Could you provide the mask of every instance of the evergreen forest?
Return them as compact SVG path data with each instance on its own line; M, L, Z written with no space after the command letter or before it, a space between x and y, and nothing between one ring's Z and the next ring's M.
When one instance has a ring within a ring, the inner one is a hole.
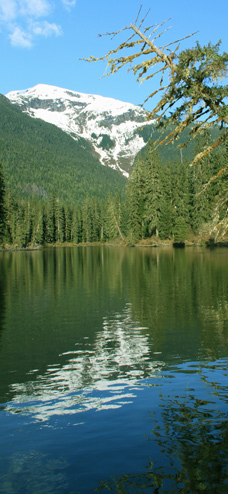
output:
M37 194L20 195L9 187L11 182L5 173L5 168L1 165L0 196L0 232L3 245L20 248L69 243L76 245L97 242L101 243L119 241L126 245L134 245L138 243L163 242L181 244L187 241L198 243L202 241L214 242L226 239L227 223L227 194L228 176L226 172L214 180L223 163L227 161L228 147L226 143L215 152L206 156L194 167L189 166L189 162L181 160L164 160L155 148L151 139L146 146L136 157L132 173L126 184L125 189L121 186L115 190L105 189L104 183L99 179L105 193L103 198L99 193L99 188L96 195L83 185L87 195L76 201L68 194L68 200L64 200L57 187L49 192L48 197ZM210 132L206 131L196 138L196 153L210 142ZM70 188L74 188L73 178Z
M143 134L148 131L146 127L142 130L144 139L147 144L136 157L129 180L119 173L100 164L90 144L82 139L75 140L55 126L30 117L0 94L0 238L3 245L19 248L68 243L77 244L119 241L127 245L134 245L140 242L171 242L179 244L189 241L197 242L225 240L227 230L227 188L228 178L227 167L220 173L228 159L228 147L227 140L214 151L203 157L196 166L190 166L193 157L210 145L216 134L223 132L215 126L200 133L191 145L182 154L176 144L155 148L154 143L160 133L159 128L150 129L148 136Z
M65 203L75 203L84 200L87 196L103 198L110 194L124 193L126 179L110 168L101 166L98 158L95 154L93 149L87 141L79 137L77 141L54 125L45 122L39 119L32 118L23 112L5 97L0 94L0 161L2 165L6 185L15 197L22 199L36 197L40 200L49 198L51 191L56 191L58 198Z

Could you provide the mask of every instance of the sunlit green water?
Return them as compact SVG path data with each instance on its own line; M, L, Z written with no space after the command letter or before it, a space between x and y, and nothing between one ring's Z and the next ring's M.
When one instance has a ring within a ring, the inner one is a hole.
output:
M103 492L143 493L228 493L228 393L227 389L228 361L228 249L220 250L92 247L51 249L33 252L0 252L0 434L1 440L0 493L35 494L47 493L80 494L91 493L100 486Z

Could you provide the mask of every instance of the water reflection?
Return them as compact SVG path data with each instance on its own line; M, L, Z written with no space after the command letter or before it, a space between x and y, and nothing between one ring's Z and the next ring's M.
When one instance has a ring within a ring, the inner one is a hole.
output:
M167 249L73 248L69 249L49 249L37 252L0 253L2 264L3 313L0 322L2 327L0 348L1 438L4 455L2 467L3 491L21 494L25 491L23 484L27 476L28 492L56 492L61 485L63 493L90 494L101 478L110 479L114 474L122 492L163 492L200 492L201 488L210 492L209 482L204 477L204 470L214 469L219 475L208 477L216 493L223 493L227 446L227 388L228 322L228 274L227 251L211 253L191 249L182 251ZM32 457L37 468L37 477L33 468ZM61 469L60 464L63 455L66 461ZM112 484L112 492L118 492L116 485ZM219 477L220 473L223 484L220 491ZM204 479L198 484L197 475ZM147 460L151 455L153 465Z
M205 252L196 250L148 249L69 248L65 249L49 249L37 252L13 252L1 254L3 284L4 288L1 300L5 317L0 317L0 324L6 329L2 334L2 349L0 362L2 397L2 403L12 398L14 403L23 397L55 397L60 393L75 393L89 386L94 387L97 382L148 378L160 367L188 361L213 360L228 354L228 274L227 251ZM71 396L66 402L73 402Z
M146 247L140 254L135 256L133 269L129 269L130 281L130 298L133 310L133 317L137 318L144 325L150 328L153 332L154 345L159 351L162 347L163 357L166 362L179 355L181 359L216 359L223 355L227 356L228 337L228 251L205 252L197 249L175 250L168 249L154 253Z
M97 491L127 494L131 492L148 494L152 492L167 494L198 494L205 492L212 494L226 494L228 487L228 419L227 405L228 401L227 390L227 372L228 360L220 362L215 362L213 366L216 382L211 382L211 366L202 364L203 380L210 388L210 396L200 395L198 390L192 389L186 390L184 395L161 393L160 414L154 414L152 434L147 438L151 443L151 459L145 458L145 469L136 473L126 473L112 480L102 481ZM154 456L154 450L159 452Z
M5 319L5 309L6 311L5 302L5 288L4 286L6 275L7 266L5 264L2 258L0 256L0 349L1 347L1 334L3 330Z
M139 326L138 322L133 321L131 315L131 305L128 303L122 314L113 315L112 319L104 318L102 330L98 332L94 343L90 343L88 337L84 337L83 345L77 342L75 348L59 355L60 361L54 365L50 365L44 375L37 374L37 369L32 370L29 374L34 378L24 383L13 383L10 387L13 397L12 401L4 409L13 413L23 412L23 414L32 414L37 420L47 420L51 415L72 414L91 409L109 409L118 408L125 404L129 403L135 398L134 387L143 379L154 376L158 377L165 363L155 359L151 360L152 344L147 333L148 328ZM67 363L62 363L61 358L67 357Z

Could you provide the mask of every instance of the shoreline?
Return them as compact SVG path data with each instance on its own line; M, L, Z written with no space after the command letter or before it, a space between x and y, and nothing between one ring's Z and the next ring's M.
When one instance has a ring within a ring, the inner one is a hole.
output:
M75 247L79 248L84 247L114 247L143 248L147 247L156 248L166 247L178 248L199 247L203 248L208 247L206 248L228 247L228 240L220 241L217 242L211 239L208 240L202 239L192 241L186 240L185 242L177 243L173 242L173 240L157 241L153 239L148 239L148 241L144 240L134 243L126 242L122 241L104 242L106 243L98 242L85 242L78 244L69 242L61 243L38 245L30 245L26 247L20 247L16 245L4 244L0 247L0 252L8 252L31 251L38 251L49 248L71 248Z

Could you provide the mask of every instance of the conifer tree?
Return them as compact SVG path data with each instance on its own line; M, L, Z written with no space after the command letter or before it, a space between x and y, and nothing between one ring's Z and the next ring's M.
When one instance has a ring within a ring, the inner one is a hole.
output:
M159 237L162 239L168 239L172 238L173 234L175 219L175 213L174 190L174 174L172 169L173 167L171 163L167 163L165 166L165 169L163 169L162 178L162 196L160 202L159 230Z
M174 230L174 242L180 244L184 243L186 239L187 235L187 224L185 218L182 216L178 216L175 223Z
M192 202L191 221L194 231L197 231L202 224L209 221L212 209L213 203L212 204L213 198L212 186L206 186L210 180L210 178L213 174L213 157L209 154L204 157L198 162L197 167L193 167L192 178ZM208 131L204 129L203 133L196 138L196 154L200 152L204 147L209 146L210 140L210 136Z
M3 236L5 232L6 222L6 217L5 198L5 185L2 168L2 166L0 163L0 242L3 238Z
M107 238L112 239L120 237L122 241L123 239L124 241L124 236L122 226L122 202L120 197L119 195L117 196L109 199L107 210L106 222L105 229Z
M175 172L173 184L173 204L175 211L175 221L180 217L182 217L188 226L190 223L190 219L191 197L191 176L190 178L191 171L190 167L185 164L187 163L179 163L175 168Z
M51 192L48 207L47 213L46 230L46 241L52 243L56 242L56 200L54 192Z
M126 207L128 215L127 227L129 239L133 242L143 238L144 232L144 209L145 203L144 199L145 179L144 174L143 159L140 153L136 158L132 173L127 183L126 192Z
M36 245L36 244L41 245L44 243L45 239L45 220L44 207L42 203L41 204L36 201L33 201L32 206L33 229L32 236L32 240L31 238L32 243Z
M163 194L162 179L163 168L157 152L154 147L151 141L147 147L145 159L144 164L145 179L144 194L144 213L145 231L144 236L159 235L159 223L161 202Z
M55 238L57 242L63 243L65 240L65 211L64 206L59 202L61 201L57 200L56 203L55 221L56 229L56 233Z
M162 198L160 202L160 212L158 228L159 228L159 238L164 240L165 239L171 239L174 231L175 215L174 209L171 203L171 201L166 198Z
M24 207L24 224L25 236L25 240L26 246L29 245L32 239L33 225L33 220L34 220L33 216L33 212L31 202L30 200L29 200L25 202Z
M65 239L68 243L69 242L72 240L72 209L68 204L65 208Z
M91 202L88 197L84 202L82 206L82 241L85 242L92 242L93 240L93 224L92 211Z
M15 201L13 196L11 192L9 191L8 190L5 198L6 206L6 222L5 239L7 243L14 243L15 233L16 228L15 207Z
M72 221L71 238L74 243L78 244L82 242L82 215L81 208L78 204L77 206L74 206L72 214Z
M206 126L208 128L215 124L219 124L224 131L218 139L195 156L193 163L197 163L199 159L206 155L223 142L228 133L228 107L227 102L228 86L221 82L228 74L228 53L220 53L220 41L215 45L209 44L201 47L198 41L193 48L180 51L180 42L193 35L187 36L159 47L155 43L156 39L160 40L165 31L160 30L165 24L144 26L146 17L140 19L140 10L135 22L114 33L105 33L115 39L120 33L127 32L126 39L102 57L96 58L92 56L86 60L90 62L107 61L110 70L106 75L114 74L122 68L127 66L137 77L137 82L151 81L155 75L160 75L160 85L158 84L156 89L151 91L146 99L144 104L155 95L161 95L158 102L150 113L148 118L156 118L165 129L173 122L174 128L168 134L165 139L159 139L158 143L162 144L174 141L184 129L189 128L189 139L193 138ZM169 118L163 119L167 114ZM227 164L221 170L227 168Z

